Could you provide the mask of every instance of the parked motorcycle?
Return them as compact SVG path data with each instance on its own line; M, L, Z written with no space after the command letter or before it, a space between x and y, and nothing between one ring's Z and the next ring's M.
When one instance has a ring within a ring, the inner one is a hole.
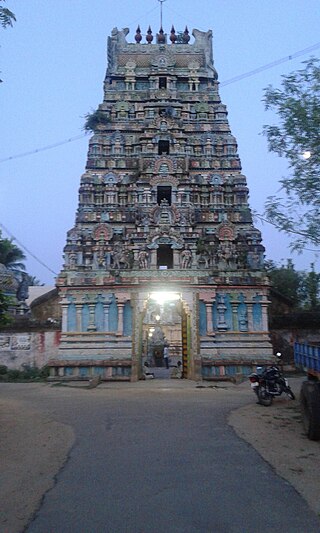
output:
M251 374L249 377L251 387L257 396L258 402L262 405L267 406L271 405L274 397L279 396L284 393L290 398L294 400L295 396L288 383L288 381L282 374L278 366L276 365L272 365L267 367L257 367L256 372Z

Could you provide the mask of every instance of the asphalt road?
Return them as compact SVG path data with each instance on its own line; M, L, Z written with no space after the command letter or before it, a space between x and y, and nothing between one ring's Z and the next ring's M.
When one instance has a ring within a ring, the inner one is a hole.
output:
M36 391L26 394L25 401L51 412L57 421L72 425L77 437L67 461L56 477L56 484L44 497L40 508L25 531L29 533L114 533L177 533L213 532L218 533L264 533L273 530L294 533L320 533L320 521L294 489L276 474L251 446L239 438L227 423L227 415L230 410L253 400L251 392L236 387L228 389L197 388L192 384L172 388L164 384L147 382L136 384L113 384L92 390L70 389L57 387L40 393Z

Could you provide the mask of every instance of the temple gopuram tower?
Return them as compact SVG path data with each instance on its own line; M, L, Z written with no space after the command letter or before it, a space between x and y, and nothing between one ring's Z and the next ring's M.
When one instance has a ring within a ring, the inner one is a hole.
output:
M192 44L188 30L176 34L174 27L167 36L162 29L154 37L149 26L144 43L139 26L132 44L127 41L128 30L113 29L108 41L108 65L104 86L104 99L98 109L88 117L87 126L94 133L90 139L86 169L81 179L75 225L68 233L64 254L65 262L57 283L60 292L63 318L59 357L51 362L51 379L88 379L98 375L105 380L137 380L143 376L143 366L146 360L156 375L168 377L180 359L184 378L198 380L251 372L253 365L271 362L272 352L268 331L268 283L263 264L264 252L260 232L253 226L245 177L242 173L236 141L230 130L226 107L220 100L217 72L214 67L212 48L212 31L192 30ZM169 347L169 371L164 364L163 349Z

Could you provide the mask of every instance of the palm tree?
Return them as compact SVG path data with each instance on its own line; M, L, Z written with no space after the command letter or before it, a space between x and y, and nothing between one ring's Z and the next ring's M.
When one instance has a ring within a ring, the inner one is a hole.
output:
M8 26L12 26L13 25L13 21L16 21L15 15L8 9L4 7L0 7L0 25L4 28ZM4 1L2 0L0 0L0 1Z
M4 265L10 270L14 272L25 271L25 265L21 261L25 260L26 258L23 252L14 243L13 245L12 239L1 239L0 235L0 262Z
M9 26L13 26L13 22L16 21L16 17L15 17L14 13L7 8L0 6L0 28L5 28ZM4 0L0 0L0 2L6 1ZM0 83L2 83L2 81L0 78Z
M28 286L44 286L45 284L40 281L37 277L27 274Z

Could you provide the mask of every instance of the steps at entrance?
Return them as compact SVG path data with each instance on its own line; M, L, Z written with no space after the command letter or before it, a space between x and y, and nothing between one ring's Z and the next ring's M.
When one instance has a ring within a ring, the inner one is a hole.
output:
M153 367L149 370L152 371L154 373L155 379L168 379L170 378L171 368L167 369L164 367Z

